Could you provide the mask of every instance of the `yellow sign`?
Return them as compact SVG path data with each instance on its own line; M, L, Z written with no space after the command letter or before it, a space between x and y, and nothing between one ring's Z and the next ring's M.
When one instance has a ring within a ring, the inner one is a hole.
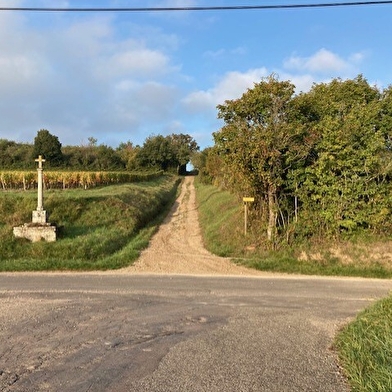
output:
M254 202L254 197L243 197L243 201L246 202Z

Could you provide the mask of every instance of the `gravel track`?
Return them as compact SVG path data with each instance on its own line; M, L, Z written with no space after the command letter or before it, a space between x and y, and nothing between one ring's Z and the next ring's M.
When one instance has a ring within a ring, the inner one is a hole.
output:
M229 259L213 255L204 248L199 222L194 183L194 177L185 177L183 181L180 194L167 217L151 241L149 247L143 252L138 260L133 266L123 269L123 273L141 273L209 275L240 275L255 276L266 275L266 273L235 265Z

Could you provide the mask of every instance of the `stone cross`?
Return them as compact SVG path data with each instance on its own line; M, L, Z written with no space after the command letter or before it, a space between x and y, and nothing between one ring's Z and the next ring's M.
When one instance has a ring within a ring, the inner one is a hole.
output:
M15 238L25 238L33 242L44 240L50 242L56 241L56 226L47 222L48 215L47 214L43 207L43 169L42 165L45 161L40 154L37 160L36 158L34 162L38 162L38 198L37 209L32 212L32 223L25 223L24 225L12 228Z
M38 162L38 169L37 167L38 175L38 196L37 211L42 211L43 209L43 174L42 176L43 168L42 163L45 162L45 158L44 160L40 154L37 160L36 158L34 162Z
M46 223L47 219L47 215L45 210L44 212L43 203L43 168L42 163L45 162L45 158L44 160L40 154L37 160L36 158L34 162L38 162L38 169L37 167L38 175L38 198L37 207L36 211L33 211L33 220L32 218L33 223L38 223L42 224Z

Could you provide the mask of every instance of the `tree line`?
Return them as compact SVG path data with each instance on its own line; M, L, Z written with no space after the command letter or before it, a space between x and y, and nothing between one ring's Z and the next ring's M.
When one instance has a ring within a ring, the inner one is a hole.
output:
M239 99L226 101L218 107L218 117L224 121L223 127L213 134L215 145L195 155L193 162L204 181L210 181L234 192L240 197L247 196L255 197L255 201L252 205L253 223L267 245L272 246L304 239L315 238L351 236L358 233L391 233L392 181L392 87L381 90L372 85L361 75L351 80L335 79L328 83L314 84L309 92L295 94L295 86L289 81L280 81L275 75L271 75L247 90Z
M175 172L181 175L186 173L186 166L190 161L192 153L200 149L195 141L189 134L173 134L168 136L156 135L149 136L141 147L130 142L122 143L115 149L104 144L98 145L95 137L89 137L87 145L75 146L67 146L63 147L57 136L53 135L47 129L40 129L37 134L32 144L16 142L0 138L0 168L9 170L22 169L31 169L35 167L34 159L41 154L46 160L46 166L50 168L76 170L104 170L142 170L149 169Z

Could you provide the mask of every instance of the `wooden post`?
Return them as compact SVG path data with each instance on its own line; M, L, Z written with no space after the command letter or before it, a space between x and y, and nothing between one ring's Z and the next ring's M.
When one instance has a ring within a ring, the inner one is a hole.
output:
M250 202L254 202L254 198L252 197L245 197L243 198L245 214L244 221L244 231L245 237L247 234L247 230L248 222L247 224L248 218L248 203Z

